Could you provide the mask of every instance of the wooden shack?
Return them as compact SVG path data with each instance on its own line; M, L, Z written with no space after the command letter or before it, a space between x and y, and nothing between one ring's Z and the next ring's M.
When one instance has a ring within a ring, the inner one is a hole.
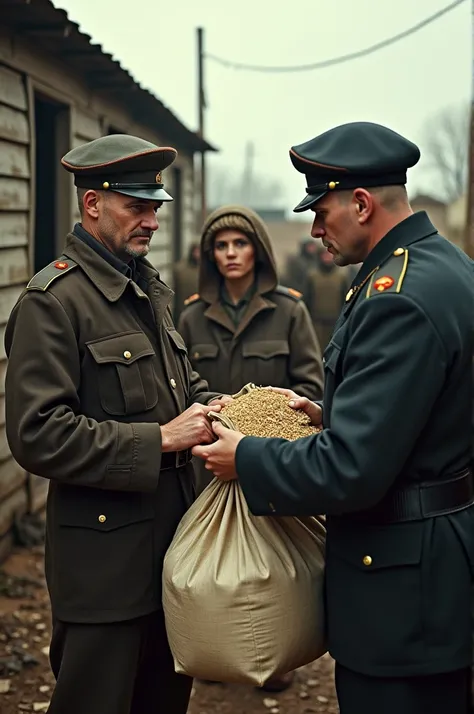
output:
M5 326L11 310L29 277L60 254L65 236L79 217L72 177L60 167L60 157L73 147L106 134L117 133L135 134L160 145L170 145L178 148L179 158L164 174L165 185L176 200L160 214L160 230L152 244L149 257L166 281L170 279L172 263L181 258L188 244L195 238L199 189L194 169L194 155L214 148L189 129L158 99L140 86L120 64L96 44L48 0L0 0L0 560L11 547L13 518L28 512L35 512L44 506L48 481L26 473L12 460L5 434L4 380L6 369L4 342Z

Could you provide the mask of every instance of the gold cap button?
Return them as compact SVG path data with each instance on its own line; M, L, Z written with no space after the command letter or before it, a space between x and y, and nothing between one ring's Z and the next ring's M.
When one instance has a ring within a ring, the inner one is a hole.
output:
M395 250L393 254L395 256L400 256L404 254L404 249L400 247Z
M103 181L103 189L108 190L110 186L109 182L105 181L104 183Z
M177 384L174 378L171 378L170 381L170 383L173 389L175 389L177 385Z
M100 516L99 514L98 520L100 523L104 523L107 519L105 515L101 514Z
M363 563L365 566L369 566L373 563L372 558L370 555L366 555L363 559Z
M124 351L123 355L125 359L130 359L132 356L131 352L129 350L125 350L127 351Z
M200 355L200 353L196 351L196 352L193 353L193 357L196 359L198 359Z

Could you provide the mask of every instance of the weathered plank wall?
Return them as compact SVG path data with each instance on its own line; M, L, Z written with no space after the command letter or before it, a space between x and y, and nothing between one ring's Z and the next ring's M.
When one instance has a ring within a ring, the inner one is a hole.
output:
M28 244L30 197L30 159L29 148L30 138L27 95L24 79L21 74L0 64L0 558L9 545L11 526L16 514L20 515L28 509L28 498L27 475L12 459L7 442L5 428L5 377L7 361L4 346L5 326L12 308L23 288L28 277Z

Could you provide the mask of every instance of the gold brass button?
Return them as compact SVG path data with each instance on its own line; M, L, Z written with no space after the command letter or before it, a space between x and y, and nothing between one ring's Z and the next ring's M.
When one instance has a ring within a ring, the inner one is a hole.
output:
M99 514L98 520L100 523L104 523L107 519L105 515L101 514L100 516Z
M171 378L170 381L170 383L173 389L175 389L177 385L177 384L174 378Z
M196 351L196 352L193 353L193 358L198 359L200 355L200 353Z
M129 350L125 350L127 351L124 351L123 355L125 359L130 359L132 356L131 352Z
M363 559L363 563L365 566L369 566L373 563L372 558L370 555L366 555Z
M404 250L404 249L400 247L401 248L397 248L393 253L393 255L397 257L403 255L405 251Z

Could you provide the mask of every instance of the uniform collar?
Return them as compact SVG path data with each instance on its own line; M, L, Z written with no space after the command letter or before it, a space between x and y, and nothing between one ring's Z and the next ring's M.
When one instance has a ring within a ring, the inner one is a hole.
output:
M80 223L76 223L72 233L85 243L109 263L117 270L128 278L133 278L133 274L135 269L135 260L132 259L129 263L124 262L109 250L99 241L95 238L87 231L83 227Z
M437 232L425 211L421 211L411 215L392 228L372 250L367 257L360 269L354 282L360 283L375 269L383 264L398 247L406 247Z
M145 293L129 277L112 265L111 261L106 259L93 247L74 233L70 233L67 237L64 255L74 260L109 302L116 302L123 294L128 285L131 283L139 297L145 297ZM147 260L143 259L136 260L137 269L147 282L154 278L159 279L159 274Z
M224 282L223 282L221 286L221 301L223 302L228 306L234 309L238 309L240 307L244 304L248 304L251 300L256 291L256 286L255 282L250 286L246 292L240 299L237 303L233 302L228 292Z

